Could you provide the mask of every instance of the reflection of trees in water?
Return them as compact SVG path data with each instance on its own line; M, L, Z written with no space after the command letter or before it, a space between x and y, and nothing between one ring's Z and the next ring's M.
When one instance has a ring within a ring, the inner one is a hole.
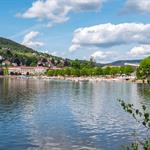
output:
M137 90L139 95L142 100L142 102L146 104L150 104L150 85L148 84L138 84L137 88L138 86Z
M17 106L23 108L24 110L26 106L29 109L36 101L38 94L45 86L45 82L43 82L27 79L12 79L8 78L10 79L0 79L0 108L4 109L11 110L15 109Z
M0 97L1 102L5 102L3 103L10 101L17 101L21 99L22 97L24 98L28 97L28 95L32 96L30 90L28 88L28 83L29 85L28 81L23 82L23 81L20 82L19 80L15 79L2 79L0 85L1 90L2 88L1 93L1 99Z
M27 127L30 122L31 119L27 119L29 118L33 118L33 113L35 110L34 102L36 98L37 91L42 87L42 83L40 88L38 83L35 82L30 80L10 79L0 79L0 127L3 127L0 131L1 133L0 137L1 141L1 143L4 147L8 147L5 144L7 138L7 143L8 143L14 147L18 144L18 143L13 141L19 141L19 143L25 144L29 143L30 142L28 138L28 137L30 133L29 128Z

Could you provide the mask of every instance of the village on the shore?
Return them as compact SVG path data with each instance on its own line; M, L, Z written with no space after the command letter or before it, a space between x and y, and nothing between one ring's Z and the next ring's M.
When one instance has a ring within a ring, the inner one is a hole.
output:
M79 60L77 59L73 60L65 58L54 56L50 54L46 53L39 52L29 48L10 40L1 37L0 42L0 77L2 78L6 77L13 78L33 78L38 79L36 78L51 79L69 80L78 81L101 81L105 80L110 81L128 81L140 83L147 83L150 81L149 74L149 67L146 67L150 64L150 59L149 57L142 60L120 60L115 62L103 64L104 63L97 63L95 58L91 56L88 60Z
M53 64L50 60L49 62L39 61L36 66L30 66L22 65L20 62L19 65L16 61L16 63L12 63L8 60L7 59L3 59L3 58L4 57L0 56L1 63L0 64L0 75L33 75L31 76L40 75L44 75L47 70L50 69L61 69L58 67L53 65Z
M137 81L141 83L149 81L149 73L147 65L150 61L149 58L144 58L149 60L117 60L111 63L98 63L102 61L98 61L92 56L87 60L81 60L77 59L73 60L52 55L48 53L37 51L15 42L11 40L3 38L0 38L0 77L2 78L6 77L13 78L37 78L52 79L56 79L82 81L91 81L89 80L96 81L108 80L119 81Z
M54 65L50 60L48 61L43 61L41 58L40 62L39 60L36 66L29 66L23 65L20 63L18 64L16 60L16 63L13 63L6 59L4 59L1 55L0 57L0 76L3 77L13 77L18 78L22 77L35 78L54 79L58 79L62 80L67 79L65 80L82 81L99 81L106 80L121 81L126 80L131 81L135 81L136 77L136 70L138 66L139 68L139 64L127 63L124 64L124 66L128 66L132 67L134 71L130 74L127 75L125 74L120 75L118 74L114 76L113 74L111 75L92 76L84 76L58 75L52 75L50 76L45 73L48 71L53 71L66 69L68 67L59 67ZM110 66L106 65L100 68L103 68L101 69L114 68L118 68L122 66L108 65ZM90 61L93 61L91 58ZM63 63L65 62L60 62Z

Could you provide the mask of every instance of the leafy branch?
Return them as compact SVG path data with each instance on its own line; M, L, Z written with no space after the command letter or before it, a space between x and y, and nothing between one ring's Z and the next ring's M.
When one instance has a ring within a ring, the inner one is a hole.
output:
M140 150L139 147L141 146L143 150L150 150L150 138L148 134L150 130L150 113L148 111L146 106L144 105L143 104L141 110L138 109L133 106L135 105L128 103L126 103L122 100L118 100L120 104L124 110L126 112L132 115L135 120L141 125L145 127L147 129L146 132L147 130L146 134L148 135L147 138L143 139L145 140L140 140L137 136L136 134L136 141L133 143L132 143L130 147L128 146L125 147L126 150Z

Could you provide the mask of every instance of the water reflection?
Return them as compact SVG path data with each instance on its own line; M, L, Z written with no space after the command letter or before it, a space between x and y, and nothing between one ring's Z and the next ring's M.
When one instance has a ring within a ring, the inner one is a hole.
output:
M137 124L125 113L122 110L117 102L116 98L122 98L134 104L138 107L144 102L148 105L150 104L148 99L149 95L145 94L144 90L146 89L145 85L134 84L130 83L100 82L84 82L78 83L63 81L26 80L6 79L0 79L0 147L7 150L47 150L52 149L69 150L84 149L112 150L121 149L121 145L129 142L132 140L131 135L133 129L138 128ZM141 133L144 129L140 129Z

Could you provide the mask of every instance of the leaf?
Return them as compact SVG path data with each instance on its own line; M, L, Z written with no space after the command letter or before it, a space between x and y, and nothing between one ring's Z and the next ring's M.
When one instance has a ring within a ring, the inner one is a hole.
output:
M136 114L140 113L139 112L138 108L137 110L136 108Z
M130 109L128 109L127 112L132 113L132 110Z
M146 110L146 106L144 105L142 105L143 110L145 111Z
M142 123L145 127L146 125L145 121L144 120Z
M145 119L148 119L149 117L149 113L145 113L144 115Z
M131 108L133 106L130 104L127 105Z

